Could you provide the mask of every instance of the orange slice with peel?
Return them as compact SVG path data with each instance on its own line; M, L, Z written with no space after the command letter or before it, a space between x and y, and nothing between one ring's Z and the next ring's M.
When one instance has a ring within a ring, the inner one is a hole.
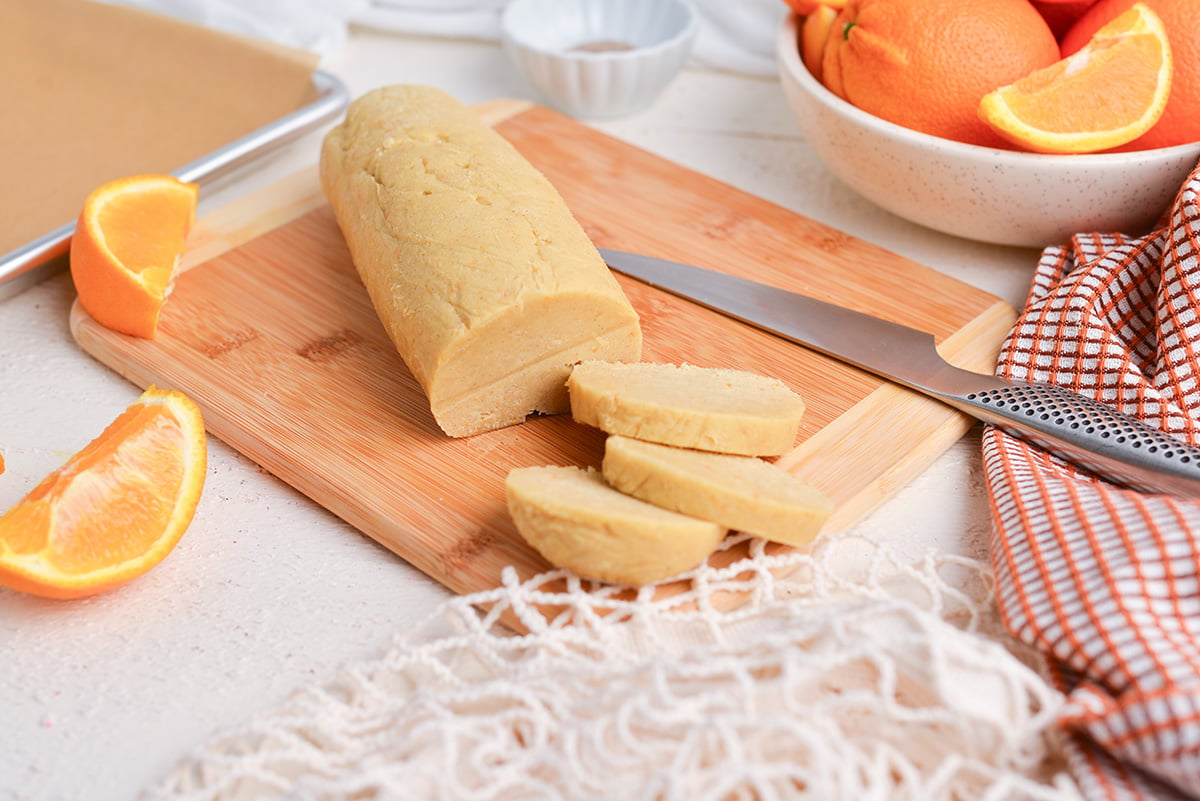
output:
M1069 57L986 95L980 103L979 116L996 132L1022 149L1046 153L1089 153L1129 143L1150 129L1162 116L1171 89L1173 61L1163 21L1147 6L1140 2L1099 30L1085 47Z
M100 324L120 332L146 338L154 338L160 313L195 216L199 187L168 175L148 174L115 179L96 188L86 199L70 244L70 270L82 307Z
M185 394L150 387L98 436L44 480L0 518L0 585L39 596L64 599L87 596L119 586L147 572L166 557L190 525L202 491L207 462L205 430L200 410Z

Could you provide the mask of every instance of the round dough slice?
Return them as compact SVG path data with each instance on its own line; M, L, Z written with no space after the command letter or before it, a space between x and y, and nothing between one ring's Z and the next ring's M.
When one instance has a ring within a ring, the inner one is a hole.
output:
M702 563L718 546L727 532L719 525L672 512L626 495L608 486L598 471L571 467L546 466L513 469L506 478L506 495L509 511L521 536L550 562L585 577L622 584L641 585L668 578Z
M711 453L671 447L620 436L607 438L602 468L604 477L611 486L652 504L776 542L797 546L811 542L833 510L833 502L818 490L780 467L756 457Z
M767 456L783 455L792 449L805 408L803 399L779 380L740 370L647 362L609 362L594 360L575 365L567 382L573 419L610 433L675 446L715 452Z

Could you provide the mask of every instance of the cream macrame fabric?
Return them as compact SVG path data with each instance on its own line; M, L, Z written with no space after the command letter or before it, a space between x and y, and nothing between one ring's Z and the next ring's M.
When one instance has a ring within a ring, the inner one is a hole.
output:
M987 563L933 553L918 564L903 564L885 547L852 534L824 538L809 552L769 553L753 540L748 555L724 569L700 568L682 593L637 592L589 584L558 571L520 583L511 572L497 589L451 600L378 659L346 667L332 682L298 692L281 708L210 740L143 796L148 801L234 799L613 799L702 800L799 798L826 801L1079 799L1058 758L1052 727L1062 699L1001 633ZM517 635L500 620L518 620L527 633Z

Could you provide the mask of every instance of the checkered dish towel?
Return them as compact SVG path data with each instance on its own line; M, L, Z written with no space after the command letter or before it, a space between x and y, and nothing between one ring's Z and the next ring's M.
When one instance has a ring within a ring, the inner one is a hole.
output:
M1060 715L1073 772L1088 799L1200 799L1200 500L1126 491L1080 472L1022 441L990 427L984 434L983 453L995 524L992 557L1004 622L1014 635L1047 655L1054 678L1069 698ZM1058 384L1115 407L1196 445L1200 438L1200 166L1190 176L1157 231L1142 238L1098 234L1076 235L1069 246L1047 248L1041 256L1025 310L1001 351L997 375Z

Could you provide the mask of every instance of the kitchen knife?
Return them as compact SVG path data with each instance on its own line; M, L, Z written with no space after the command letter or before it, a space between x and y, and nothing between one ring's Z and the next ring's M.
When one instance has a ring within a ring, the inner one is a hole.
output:
M1141 490L1200 497L1200 450L1118 411L1066 389L1047 384L1016 382L955 367L941 358L932 334L751 280L654 257L602 248L600 253L612 269L726 315L925 394L1032 443L1072 463L1119 484Z

